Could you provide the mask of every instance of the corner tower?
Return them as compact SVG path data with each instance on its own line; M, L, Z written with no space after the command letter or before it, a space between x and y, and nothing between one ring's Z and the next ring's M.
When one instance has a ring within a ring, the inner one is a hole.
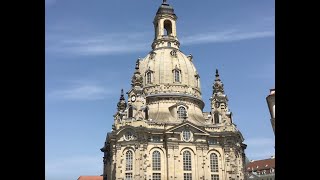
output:
M232 119L232 112L229 111L228 104L228 98L224 91L224 86L220 78L218 71L218 69L216 69L215 80L213 84L213 93L211 99L210 97L211 105L211 120L212 124L218 125L225 124L233 124Z
M244 179L244 162L245 156L244 151L246 147L242 135L233 122L227 105L228 99L224 93L224 89L217 70L213 90L210 112L203 112L204 104L201 94L200 77L193 63L194 60L192 54L186 55L180 50L180 44L178 40L176 24L177 18L172 7L164 0L160 6L154 18L155 37L151 46L152 50L143 58L138 58L135 62L131 83L131 87L127 92L128 100L126 101L122 90L115 115L112 131L108 133L104 145L101 150L104 154L104 161L103 172L104 180L111 180L122 179L129 180L133 179L154 180L185 180L198 179L207 180Z

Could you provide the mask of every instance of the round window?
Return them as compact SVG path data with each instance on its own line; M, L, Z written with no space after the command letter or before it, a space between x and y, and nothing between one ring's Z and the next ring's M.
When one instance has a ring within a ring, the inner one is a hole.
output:
M189 131L183 131L182 134L183 132L182 136L183 134L183 140L186 141L190 141L191 137L191 132Z

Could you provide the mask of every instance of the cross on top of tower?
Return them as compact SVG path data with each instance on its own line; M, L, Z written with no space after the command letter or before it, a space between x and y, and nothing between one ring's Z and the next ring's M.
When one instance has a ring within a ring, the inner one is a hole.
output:
M163 0L163 4L167 4L167 0Z

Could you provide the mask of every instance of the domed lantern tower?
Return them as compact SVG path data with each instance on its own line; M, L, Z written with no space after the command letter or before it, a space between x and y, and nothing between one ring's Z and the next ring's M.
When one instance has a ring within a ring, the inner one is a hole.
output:
M211 112L203 112L204 104L201 96L200 77L193 63L193 56L184 54L180 49L176 25L177 18L172 7L164 0L157 12L153 22L155 30L155 35L151 51L143 58L139 58L135 64L135 69L131 81L131 89L127 91L128 98L126 102L122 91L117 110L114 116L114 123L111 131L107 135L104 147L100 149L104 154L104 161L103 172L104 180L111 180L122 179L129 180L133 179L154 180L185 180L198 179L207 180L244 179L245 148L244 139L232 120L232 114L228 108L228 99L224 92L224 88L217 70L216 79L213 85L213 94L211 100Z

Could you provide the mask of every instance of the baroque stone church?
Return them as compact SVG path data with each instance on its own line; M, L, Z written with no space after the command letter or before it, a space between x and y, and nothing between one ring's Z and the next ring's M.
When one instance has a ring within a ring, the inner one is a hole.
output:
M233 122L232 115L228 108L228 98L224 91L224 86L216 69L212 93L210 100L211 112L203 112L204 104L201 96L200 77L193 63L193 56L184 54L180 49L180 44L177 37L177 29L176 24L177 18L173 8L164 0L157 12L153 21L155 33L152 49L145 57L137 60L131 82L131 89L127 92L128 100L125 99L123 89L117 107L117 111L114 116L114 123L111 131L107 135L104 147L100 149L104 153L103 162L103 180L220 180L244 180L245 155L244 151L247 146L243 144L244 138Z

